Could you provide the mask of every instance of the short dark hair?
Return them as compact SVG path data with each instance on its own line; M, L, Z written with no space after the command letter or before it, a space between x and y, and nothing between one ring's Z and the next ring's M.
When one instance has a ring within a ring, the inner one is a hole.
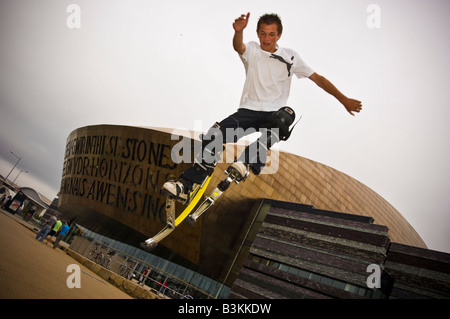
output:
M266 24L268 25L273 24L277 24L277 28L278 34L282 34L283 28L282 24L281 19L277 14L265 14L259 18L257 25L257 31L261 30L260 29L261 24Z

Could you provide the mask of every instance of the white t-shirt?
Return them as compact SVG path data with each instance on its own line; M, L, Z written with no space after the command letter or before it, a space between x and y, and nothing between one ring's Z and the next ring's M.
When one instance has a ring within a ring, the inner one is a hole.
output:
M302 59L297 52L291 49L278 47L276 52L272 53L262 50L260 46L257 42L252 41L246 44L246 51L240 57L244 64L246 72L246 81L245 81L239 108L243 108L258 111L276 111L286 105L289 96L292 76L294 73L299 79L311 76L314 72Z

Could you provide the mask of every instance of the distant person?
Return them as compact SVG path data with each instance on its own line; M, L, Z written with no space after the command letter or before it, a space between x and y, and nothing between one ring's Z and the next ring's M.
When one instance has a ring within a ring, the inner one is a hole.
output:
M58 232L62 225L62 223L60 219L58 219L54 225L50 233L48 234L51 236L55 236L57 232Z
M35 238L41 242L45 239L51 230L51 228L53 224L51 224L51 220L47 220L46 222L41 229L37 234ZM40 239L38 238L41 237Z
M43 237L38 241L42 242L48 235L49 234L56 223L57 221L56 214L53 214L50 218L44 225L37 235L36 238L37 239L41 236Z
M56 237L56 239L53 246L53 249L57 248L60 241L66 235L70 228L67 223L68 222L64 222L64 223L60 228L59 232Z
M4 198L2 203L0 203L2 207L3 210L11 201L12 203L12 198L11 196L7 196L9 197Z
M163 285L160 280L158 283L158 286L160 286L160 292L164 295L166 290L168 286L167 280L166 282L165 280Z
M149 269L146 267L144 271L142 273L139 279L139 285L143 286L144 284L144 282L147 277L149 273Z
M57 216L56 218L57 214L55 213L54 212L50 218L49 222L50 228L53 228L57 221Z
M34 215L36 211L34 206L32 206L28 211L25 218L24 219L24 220L29 221Z

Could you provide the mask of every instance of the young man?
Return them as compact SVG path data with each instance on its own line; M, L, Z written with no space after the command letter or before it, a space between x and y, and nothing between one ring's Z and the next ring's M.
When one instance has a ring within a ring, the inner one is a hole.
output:
M212 141L223 143L231 143L251 132L251 128L256 130L276 128L247 147L239 159L230 165L230 169L235 170L243 177L250 168L255 175L260 173L265 164L265 154L272 145L281 140L287 140L290 134L289 126L294 122L295 112L290 108L285 106L289 96L291 81L294 74L299 78L309 78L325 91L335 97L345 108L352 115L361 111L362 105L360 101L346 97L326 78L314 72L301 58L298 53L291 49L278 47L277 43L281 37L283 29L281 19L275 14L267 14L260 17L257 26L257 36L260 43L250 42L244 45L243 32L247 26L250 16L250 12L237 18L233 24L235 32L233 39L233 48L239 55L245 67L246 78L238 111L222 121L215 124L202 138L202 151L196 158L193 166L184 172L179 180L166 182L163 187L165 191L183 201L188 201L188 197L194 185L202 183L205 179L213 173L215 165L219 161L222 150L212 147ZM252 154L252 150L257 150L256 154Z
M65 223L62 225L60 230L56 237L53 247L53 249L56 249L58 246L61 239L66 235L70 228L67 222L63 222Z

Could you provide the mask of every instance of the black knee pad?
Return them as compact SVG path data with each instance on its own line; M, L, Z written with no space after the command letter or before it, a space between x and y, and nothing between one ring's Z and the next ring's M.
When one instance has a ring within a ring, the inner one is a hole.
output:
M280 139L283 140L287 140L290 136L292 130L289 130L290 125L294 122L295 118L295 113L293 109L287 106L281 108L272 115L271 119L272 125L280 130Z

